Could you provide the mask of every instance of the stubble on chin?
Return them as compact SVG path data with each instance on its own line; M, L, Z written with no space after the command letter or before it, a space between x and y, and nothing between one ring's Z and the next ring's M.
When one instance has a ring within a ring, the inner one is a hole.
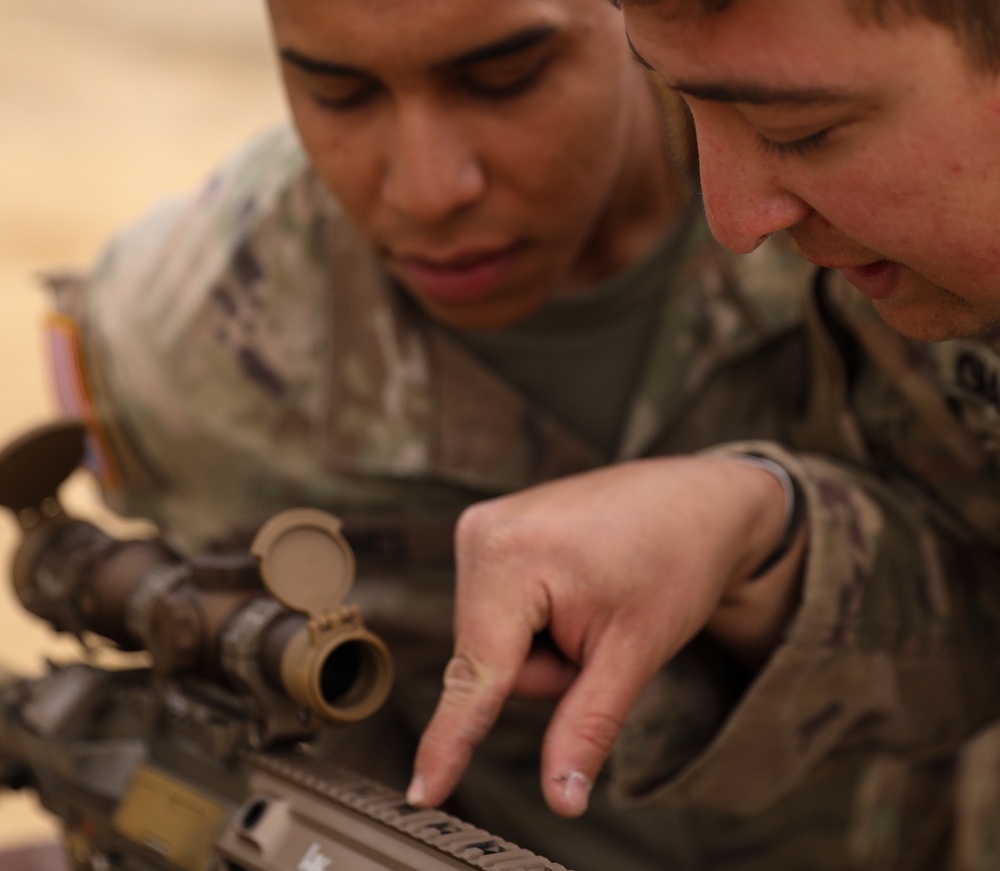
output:
M908 278L904 278L898 291L886 299L873 301L877 312L890 327L907 338L924 342L937 342L980 335L987 331L1000 328L1000 290L994 300L974 303L944 288L911 273Z

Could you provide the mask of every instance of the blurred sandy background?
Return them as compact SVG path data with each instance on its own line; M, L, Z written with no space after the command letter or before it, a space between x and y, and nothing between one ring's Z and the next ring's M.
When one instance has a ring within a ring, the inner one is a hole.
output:
M146 209L158 197L190 189L239 142L285 115L260 0L0 0L0 442L56 413L49 389L40 326L46 300L32 277L42 267L88 265L110 233ZM37 674L47 655L65 655L66 648L23 612L9 592L7 572L14 536L14 523L5 515L0 522L0 669ZM28 796L0 796L0 847L54 838L56 829ZM95 513L94 497L87 480L74 480L66 499L77 512Z

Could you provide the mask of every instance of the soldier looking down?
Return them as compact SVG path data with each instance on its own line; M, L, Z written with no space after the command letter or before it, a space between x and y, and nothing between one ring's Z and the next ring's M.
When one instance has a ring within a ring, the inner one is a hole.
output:
M912 407L893 393L859 339L848 359L867 372L873 407L898 411L890 420L852 418L854 396L806 381L818 364L836 387L841 347L828 334L808 349L802 311L813 271L778 239L749 258L729 256L710 239L697 199L667 156L668 131L643 68L630 54L619 13L604 0L270 0L277 49L295 123L245 147L193 198L163 205L119 236L80 283L59 286L59 339L82 353L86 391L65 382L67 407L90 412L96 458L108 500L116 509L152 519L180 550L191 551L245 540L265 518L286 506L317 505L342 515L357 543L388 540L409 561L399 573L374 560L366 572L363 545L357 591L369 625L395 648L400 674L385 730L356 740L371 751L354 761L402 784L395 746L405 758L429 718L450 652L453 570L427 555L432 520L517 492L562 533L557 560L577 552L582 544L630 544L610 560L570 565L551 598L590 607L597 584L615 582L605 602L610 635L549 612L537 585L537 560L495 577L515 599L464 609L462 594L490 556L468 546L492 508L463 515L456 550L460 597L456 614L460 649L472 635L510 645L493 661L514 666L488 682L482 716L448 748L447 775L455 777L491 724L538 632L546 628L559 653L536 658L455 796L455 809L473 821L575 868L748 867L827 854L831 868L858 844L878 849L881 817L844 815L856 795L892 796L894 769L866 744L895 726L877 692L893 675L893 657L834 655L867 636L869 587L890 598L900 577L923 579L926 595L892 627L894 645L951 643L957 626L993 613L987 600L979 611L949 606L983 570L976 551L963 553L960 590L939 579L951 578L952 542L961 536L914 486L886 487L874 473L906 481L908 455L898 433ZM605 781L592 790L602 759L562 756L557 731L568 724L607 752L613 739L604 710L626 711L653 678ZM994 698L988 693L944 727L929 721L897 734L902 746L936 733L943 747L985 720ZM550 480L581 472L570 480L580 512L544 508ZM410 794L415 802L439 800L446 790L424 764ZM644 498L622 503L605 466L636 459L622 469ZM973 650L942 658L934 689L977 660ZM859 736L851 764L842 770L829 762L829 750ZM842 317L841 331L868 337L866 311ZM944 438L936 430L901 428L936 450ZM463 690L462 658L446 672L448 693ZM544 798L568 821L547 813L537 789L538 753L542 753ZM787 694L791 676L815 680L815 691ZM612 791L647 807L616 807ZM828 459L793 453L782 444L825 453ZM542 731L552 714L554 735L542 746Z
M399 676L384 730L358 729L377 775L405 787L418 732L430 716L451 647L453 569L433 554L434 518L444 517L449 563L454 517L470 503L623 458L694 449L737 437L781 438L795 383L779 379L797 360L800 287L809 269L779 244L755 264L728 257L711 241L698 204L668 158L655 93L626 45L619 12L603 0L515 0L488 6L464 1L275 0L269 7L294 123L245 146L190 199L166 202L119 236L79 285L61 284L57 336L81 350L90 394L78 398L66 378L67 408L94 408L93 442L107 500L124 514L148 517L184 553L245 542L265 519L284 507L310 504L342 515L360 560L356 593L370 626L393 645ZM665 822L662 813L612 810L601 794L586 821L562 821L543 808L537 779L540 729L551 709L548 700L521 700L456 797L455 808L469 819L582 871L606 867L660 868L664 857L687 851L681 818ZM766 560L785 523L781 480L760 466L714 457L691 465L780 502L753 533L750 570ZM366 541L391 554L432 551L398 571L364 555Z
M928 495L960 534L943 574L919 557L886 586L861 567L866 544L889 517L853 504L856 527L838 543L830 522L834 490L828 479L814 490L815 467L795 470L806 496L809 537L799 604L755 678L721 727L686 766L664 764L666 741L654 742L655 688L647 688L615 751L647 734L646 752L634 752L636 793L668 805L707 804L738 813L705 867L885 868L1000 868L1000 750L996 682L999 630L996 607L997 486L1000 238L995 230L1000 198L996 143L1000 140L1000 7L991 2L764 2L757 0L624 0L627 29L636 53L687 106L696 132L701 187L710 224L722 243L746 255L783 230L820 266L809 312L812 363L801 446L874 464L898 494L913 493L913 507ZM665 579L692 578L690 557L664 530L677 526L666 460L567 481L478 506L459 532L458 644L442 703L422 746L412 795L432 802L447 791L523 665L525 631L547 626L582 669L548 733L542 771L553 805L582 809L590 777L610 750L640 690L675 649L650 643L613 671L608 652L628 638L654 639L674 615ZM643 522L615 525L617 536L598 539L593 532L624 515ZM489 626L482 618L491 608L513 615L503 626ZM567 555L571 516L578 548Z

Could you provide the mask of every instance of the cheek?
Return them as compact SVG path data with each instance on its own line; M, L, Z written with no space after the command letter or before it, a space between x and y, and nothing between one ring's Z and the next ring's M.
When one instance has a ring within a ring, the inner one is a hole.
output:
M1000 247L988 212L975 207L982 198L983 182L975 171L933 171L934 167L914 162L888 161L879 167L873 165L832 175L832 184L813 192L811 206L838 232L880 256L905 264L930 286L946 288L966 299L985 299L996 294L992 291L1000 280Z
M595 111L594 101L575 100L568 98L560 103L556 111L537 112L504 129L493 130L484 140L497 143L490 160L497 169L495 176L498 181L505 177L529 207L561 223L585 221L605 203L621 168L623 147L620 122L608 113Z
M909 246L940 231L940 223L937 210L929 207L927 195L916 186L912 169L891 160L860 159L841 169L818 174L816 183L802 185L800 195L826 222L858 243L888 256L899 253L897 248Z
M377 199L379 156L371 141L371 137L365 135L363 129L345 129L343 125L331 123L329 116L312 106L296 106L293 102L292 111L301 141L317 174L355 221L363 227Z
M899 246L904 254L919 261L947 248L961 249L970 235L976 235L981 224L988 223L996 196L985 187L991 174L989 150L970 148L966 142L951 139L951 128L944 128L934 119L921 119L905 129L893 129L891 141L885 134L873 140L863 152L852 152L849 160L832 168L821 191L816 191L816 208L832 223L851 235L852 228L881 244L887 256L894 253L892 246ZM988 214L978 207L989 202Z

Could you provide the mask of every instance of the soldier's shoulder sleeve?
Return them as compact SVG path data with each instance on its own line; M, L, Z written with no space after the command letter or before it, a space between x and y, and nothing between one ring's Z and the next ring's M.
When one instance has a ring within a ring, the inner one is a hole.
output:
M306 173L305 158L291 129L280 128L254 140L220 166L193 195L164 200L110 240L87 277L86 312L91 327L97 334L112 327L106 310L125 312L128 316L154 318L160 314L183 310L189 297L197 297L227 269L241 247L251 240L265 241L261 228L279 212L294 208L294 191Z
M83 411L107 460L101 471L105 494L115 509L164 522L161 494L192 483L172 480L182 466L171 467L170 455L190 450L215 411L214 397L247 398L249 380L257 392L273 398L277 380L303 364L301 346L316 343L317 313L296 311L302 294L314 301L320 287L318 229L335 208L311 174L296 137L290 128L280 128L255 140L221 166L195 195L163 202L112 240L89 273L52 280L57 331L76 344L76 366L85 386ZM67 367L53 354L57 383ZM287 288L294 299L278 307ZM233 424L221 415L220 428Z

